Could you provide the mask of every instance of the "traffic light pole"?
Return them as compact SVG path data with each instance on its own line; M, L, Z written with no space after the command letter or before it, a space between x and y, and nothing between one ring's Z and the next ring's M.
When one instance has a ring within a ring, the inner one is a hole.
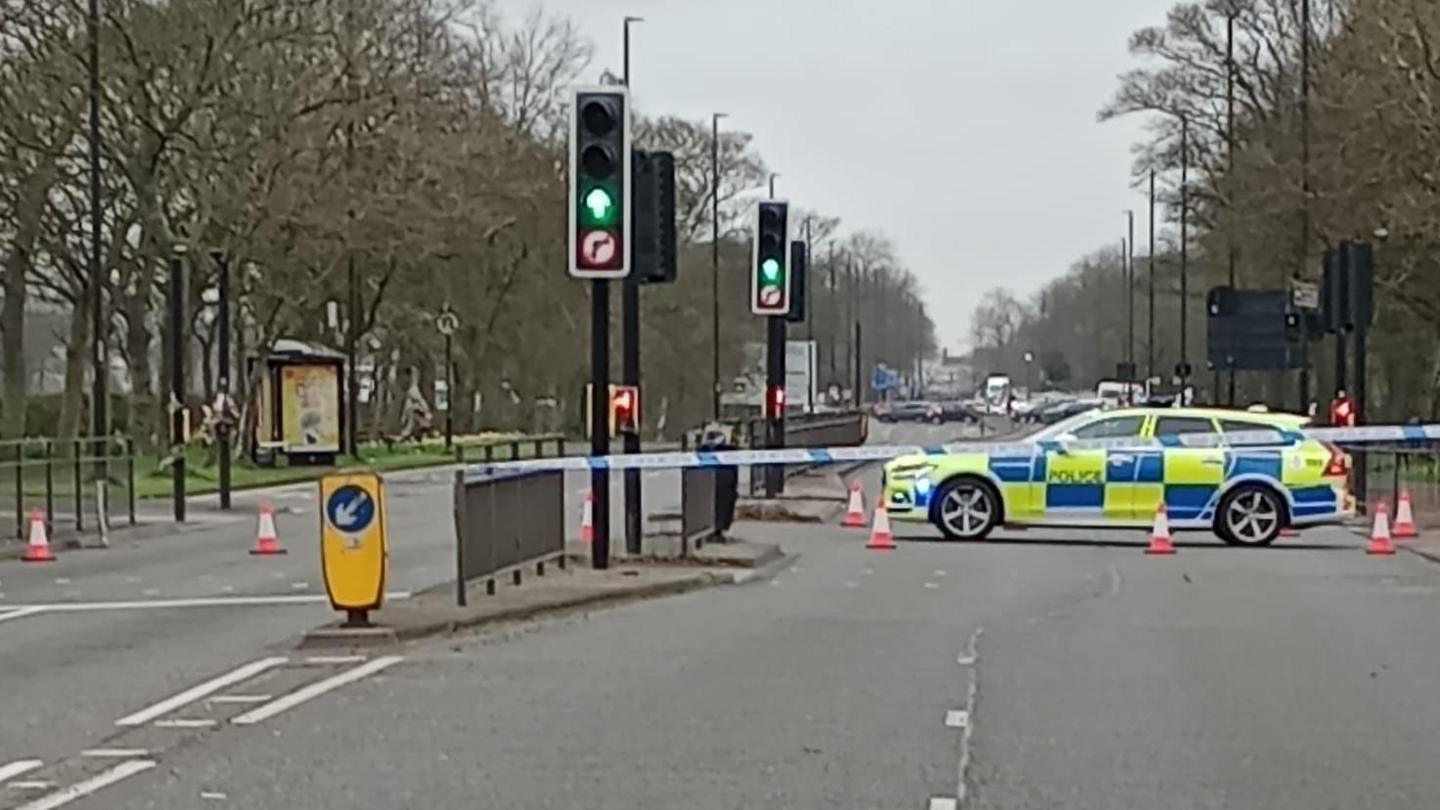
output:
M592 360L592 388L590 414L591 452L592 457L603 457L609 455L609 373L608 364L609 342L609 283L601 278L592 282L592 331L591 336ZM592 568L596 570L608 569L609 560L610 521L609 512L610 494L608 471L598 466L591 471L591 488L593 496L593 514Z
M186 521L186 503L185 410L185 324L184 254L173 256L170 261L170 275L168 289L168 320L170 389L171 451L174 455L171 470L174 521L178 523Z
M622 283L622 326L621 330L622 356L621 382L626 385L640 386L640 351L639 274L632 269L632 275ZM641 508L642 497L640 471L632 469L623 471L625 522L625 541L627 554L638 556L641 552L642 529ZM634 431L628 431L622 434L623 451L628 454L641 452L641 446L638 422Z
M767 317L767 369L765 398L767 437L767 448L781 448L785 447L783 394L777 395L777 390L783 392L786 374L785 363L786 358L787 320L784 315ZM784 470L783 464L765 465L765 493L767 498L773 498L783 492Z

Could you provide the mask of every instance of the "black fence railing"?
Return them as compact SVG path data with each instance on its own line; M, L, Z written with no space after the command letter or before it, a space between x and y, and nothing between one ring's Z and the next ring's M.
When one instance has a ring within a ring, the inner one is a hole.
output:
M496 577L508 572L517 586L522 582L522 568L532 563L536 565L536 574L544 576L544 562L555 558L563 568L565 543L564 508L564 474L560 471L542 471L467 478L464 470L455 471L454 498L456 540L457 604L466 605L468 582L485 577L487 594L495 593Z
M545 457L547 447L553 449L553 456L563 456L566 452L566 438L564 434L556 433L517 437L506 437L454 444L455 460L457 464L518 460L522 458L526 449L532 450L532 458Z
M42 511L48 531L54 531L57 525L70 525L78 532L84 532L89 519L95 521L97 530L109 527L121 505L130 526L136 524L136 456L133 441L126 436L67 439L39 438L0 441L0 488L13 512L16 539L25 539L28 530L29 514L34 510Z

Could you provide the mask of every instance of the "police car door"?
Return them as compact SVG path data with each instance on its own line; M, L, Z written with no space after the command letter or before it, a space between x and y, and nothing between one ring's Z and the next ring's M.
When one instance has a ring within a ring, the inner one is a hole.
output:
M1046 519L1050 521L1084 523L1099 523L1131 519L1134 513L1133 486L1137 457L1133 450L1084 449L1073 446L1078 442L1097 439L1114 440L1139 436L1145 418L1143 414L1115 414L1086 424L1047 448L1044 460L1043 476L1037 476L1037 485L1042 487Z
M1180 436L1201 434L1212 435L1216 432L1213 420L1207 417L1158 415L1155 419L1154 435L1160 445L1159 452L1164 456L1159 482L1147 481L1143 484L1151 512L1162 497L1166 505L1168 519L1172 522L1211 520L1226 473L1226 451L1220 446L1191 447L1181 444Z

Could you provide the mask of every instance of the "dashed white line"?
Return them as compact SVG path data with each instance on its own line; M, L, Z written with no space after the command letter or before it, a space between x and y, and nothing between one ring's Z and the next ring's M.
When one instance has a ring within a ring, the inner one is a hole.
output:
M306 590L309 586L307 582L292 582L290 587L294 590Z
M937 569L933 571L933 575L937 577L943 577L947 576L947 571L943 569Z
M16 810L53 810L96 792L111 785L155 767L156 761L143 759L133 759L121 763L93 777L86 779L22 805Z
M968 712L964 710L949 710L946 714L945 723L947 727L956 728L964 728L968 726Z
M235 695L221 695L208 698L206 702L220 704L248 704L263 703L273 699L273 695L263 694L239 694Z
M232 719L231 723L238 725L252 725L263 721L328 692L376 673L403 660L403 656L385 656L368 662L328 678L317 681Z
M956 799L945 797L932 797L929 801L928 810L956 810L958 803Z
M55 585L59 586L63 586L71 584L72 580L67 577L58 577L53 580Z
M135 726L142 725L174 710L240 682L250 679L267 670L288 662L288 657L272 656L249 663L197 685L116 721L116 726Z
M226 793L215 791L200 791L199 798L207 800L224 800L228 797Z
M6 786L12 789L21 790L46 790L54 787L55 783L47 780L21 780L9 782Z
M924 588L929 589L935 589L939 588L939 584L935 582L924 582Z
M161 720L155 721L154 726L158 728L192 729L201 728L208 728L216 725L216 720L209 718L175 718L177 719Z
M81 751L81 756L96 758L120 758L143 757L149 754L148 749L136 748L99 748L95 749L87 749Z
M0 766L0 784L42 766L43 762L40 760L20 760L8 763Z

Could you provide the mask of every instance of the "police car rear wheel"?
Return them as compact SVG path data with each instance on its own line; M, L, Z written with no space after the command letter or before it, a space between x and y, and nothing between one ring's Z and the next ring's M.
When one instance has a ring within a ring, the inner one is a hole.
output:
M1283 512L1279 497L1271 490L1256 486L1243 486L1229 493L1221 504L1216 529L1221 538L1230 544L1251 546L1268 545L1276 539L1283 524Z
M988 535L998 521L1000 509L998 499L991 488L978 480L961 479L946 484L939 492L935 509L935 522L946 538L968 540L981 539Z

